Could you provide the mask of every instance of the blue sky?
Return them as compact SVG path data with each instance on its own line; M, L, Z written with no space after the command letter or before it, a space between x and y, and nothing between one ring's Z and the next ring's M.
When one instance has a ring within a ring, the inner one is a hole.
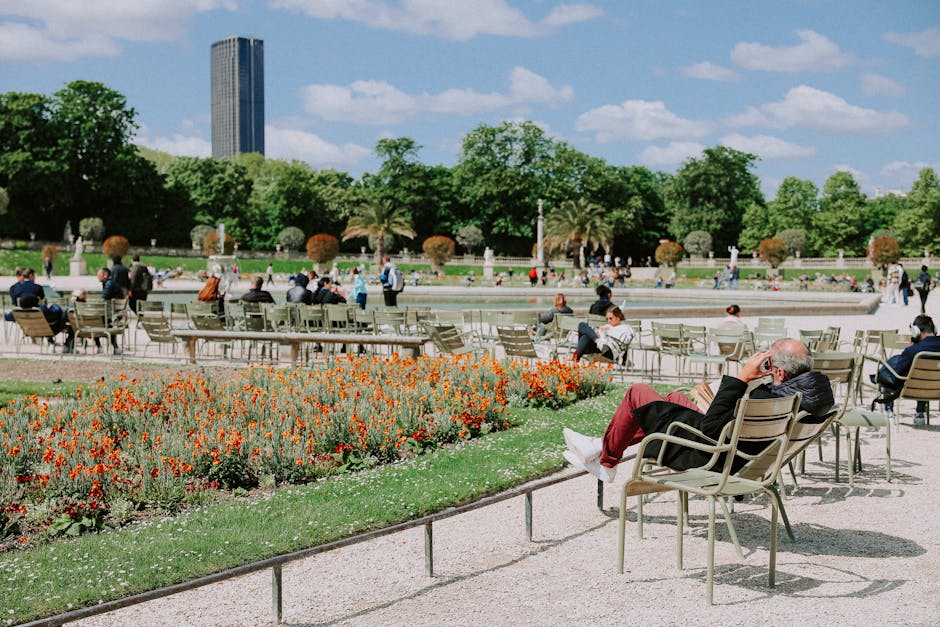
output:
M528 119L542 126L551 136L616 165L641 165L670 172L706 147L722 144L760 155L757 172L770 199L783 178L792 175L822 183L839 168L853 172L866 193L908 188L922 166L940 167L940 3L936 0L677 1L435 0L0 0L0 91L52 93L74 79L99 81L125 94L139 115L138 143L181 155L210 155L209 47L213 41L235 33L265 40L266 152L269 157L304 160L317 168L335 167L356 175L377 168L373 147L380 138L409 136L423 146L419 157L424 163L454 165L462 137L477 125Z

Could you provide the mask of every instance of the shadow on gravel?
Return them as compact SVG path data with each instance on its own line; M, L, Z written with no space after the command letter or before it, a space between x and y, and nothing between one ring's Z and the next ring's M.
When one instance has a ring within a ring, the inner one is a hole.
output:
M768 571L766 567L746 565L732 565L715 568L715 583L721 585L734 585L757 593L760 596L722 603L720 591L716 590L716 605L734 606L748 604L780 595L815 599L838 598L865 598L889 592L907 583L907 579L870 579L860 574L826 565L805 562L793 563L778 563L776 573L776 587L768 587ZM687 575L688 579L699 579L705 584L705 570ZM829 577L820 576L821 571L829 573ZM802 569L807 574L798 574Z
M517 564L529 558L580 537L597 531L608 525L610 521L604 521L596 525L554 540L536 541L531 543L532 548L523 552L517 557L494 567L482 569L464 575L451 577L435 575L437 581L413 592L385 602L379 603L359 611L341 616L335 616L324 622L280 623L286 627L312 627L328 625L369 615L373 612L394 606L401 602L416 598L440 588L464 581L469 580L484 574L499 571Z

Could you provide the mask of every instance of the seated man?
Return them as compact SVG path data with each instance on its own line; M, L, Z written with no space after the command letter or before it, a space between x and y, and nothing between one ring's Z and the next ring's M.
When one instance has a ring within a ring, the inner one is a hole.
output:
M267 291L262 289L264 282L264 277L260 276L257 276L252 279L251 287L248 292L242 295L239 300L242 302L257 303L275 303L273 296Z
M932 352L940 352L940 337L936 337L936 327L931 317L921 313L915 318L910 328L912 336L912 344L901 353L890 358L887 363L897 374L903 377L907 376L910 371L915 356L919 353L927 351ZM893 407L893 402L899 395L904 383L900 381L883 365L879 370L877 376L877 382L881 385L884 392L882 397L878 402L884 402L885 412L896 425ZM913 426L924 426L928 401L917 401Z
M798 392L804 394L799 408L820 419L832 408L834 401L828 377L812 370L812 357L806 346L794 339L780 339L764 352L757 353L747 360L736 377L724 376L707 413L702 413L695 403L680 392L672 392L665 399L645 384L635 384L630 387L608 426L603 438L592 438L565 428L564 435L568 448L564 457L575 466L584 468L605 482L613 482L617 465L627 447L638 442L648 433L664 433L672 422L683 422L701 431L708 437L716 439L724 426L735 418L735 404L747 391L749 382L770 375L773 383L758 386L751 391L750 398L767 398L789 396ZM663 459L665 465L680 470L697 467L707 462L709 455L693 449L671 445ZM660 442L646 448L646 454L653 456L659 454Z
M610 288L605 284L601 284L595 289L598 299L589 307L589 314L602 316L606 314L606 312L612 304L611 300L612 292Z
M294 286L286 292L286 303L300 303L308 305L313 304L313 298L314 294L307 287L309 281L307 275L299 272L294 278Z

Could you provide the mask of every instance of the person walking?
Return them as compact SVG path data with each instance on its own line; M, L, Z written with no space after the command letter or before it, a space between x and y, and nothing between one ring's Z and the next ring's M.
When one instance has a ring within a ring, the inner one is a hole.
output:
M132 266L130 272L130 288L128 294L128 304L132 312L137 313L137 305L138 301L146 301L149 293L152 289L153 285L153 278L146 266L141 263L140 256L135 254L132 258Z
M932 279L927 266L922 264L920 272L917 276L913 284L920 298L921 314L925 314L926 301L929 293L932 288Z
M899 262L898 264L900 273L899 288L903 301L903 305L906 307L909 303L909 297L911 294L911 287L910 278L903 266L903 264Z

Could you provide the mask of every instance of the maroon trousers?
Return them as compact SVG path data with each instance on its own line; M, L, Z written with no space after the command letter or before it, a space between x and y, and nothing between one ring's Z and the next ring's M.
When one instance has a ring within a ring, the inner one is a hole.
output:
M640 426L636 421L633 414L636 408L654 401L665 401L677 404L701 412L696 404L681 392L672 392L664 398L649 386L645 384L634 384L627 391L623 399L615 412L604 434L600 462L604 467L613 467L617 465L627 447L640 441L645 435Z

